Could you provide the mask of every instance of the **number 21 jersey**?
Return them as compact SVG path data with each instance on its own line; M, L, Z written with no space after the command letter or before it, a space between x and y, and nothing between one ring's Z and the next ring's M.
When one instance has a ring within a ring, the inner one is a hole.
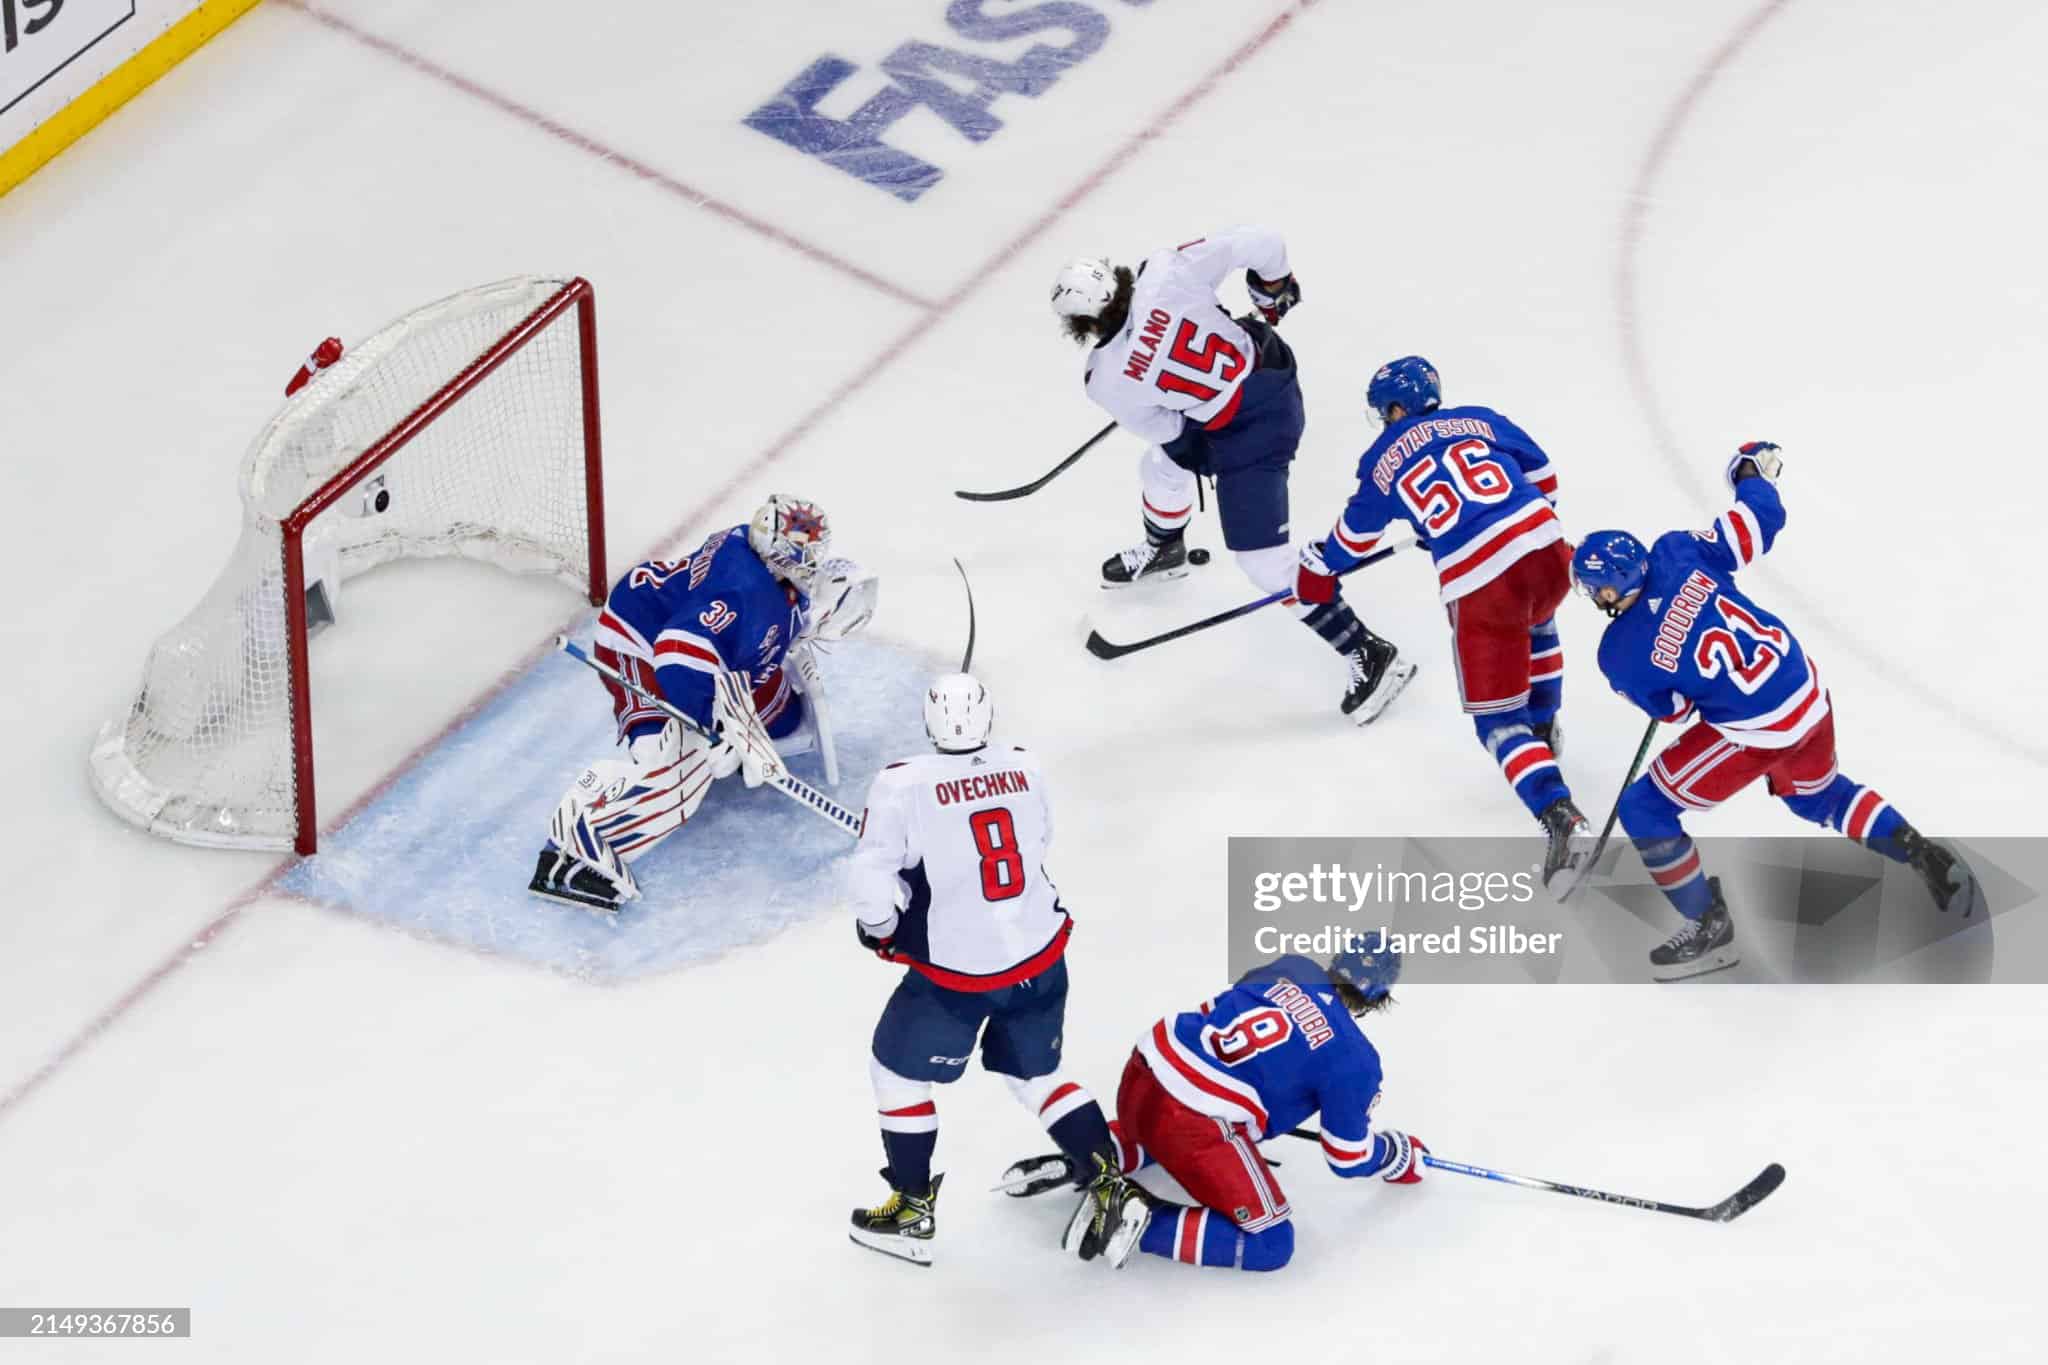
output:
M953 989L985 992L1038 976L1062 955L1072 923L1042 865L1052 834L1052 817L1041 772L1029 754L1015 746L992 745L971 753L922 755L890 765L877 775L868 796L862 831L849 873L849 886L861 924L875 937L893 936L895 955L936 983Z

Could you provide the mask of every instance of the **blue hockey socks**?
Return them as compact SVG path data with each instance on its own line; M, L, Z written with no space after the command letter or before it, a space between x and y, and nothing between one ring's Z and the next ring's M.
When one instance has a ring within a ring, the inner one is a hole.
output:
M1838 772L1820 791L1784 797L1787 807L1803 818L1832 828L1892 860L1905 864L1910 857L1895 837L1907 823L1896 809L1874 789L1859 785Z
M1204 1208L1164 1204L1157 1206L1139 1244L1143 1252L1188 1264L1259 1271L1279 1270L1289 1262L1293 1247L1293 1226L1286 1221L1248 1234L1222 1215Z

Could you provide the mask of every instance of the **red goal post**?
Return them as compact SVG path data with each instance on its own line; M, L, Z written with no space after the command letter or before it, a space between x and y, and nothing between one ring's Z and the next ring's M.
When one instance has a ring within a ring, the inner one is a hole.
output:
M309 645L349 577L398 559L460 554L519 572L549 573L601 604L607 590L594 292L586 279L519 277L459 293L408 314L352 348L279 410L251 447L242 472L243 532L229 563L204 600L153 647L129 714L102 729L90 763L95 790L117 814L154 833L195 845L316 851L318 834Z

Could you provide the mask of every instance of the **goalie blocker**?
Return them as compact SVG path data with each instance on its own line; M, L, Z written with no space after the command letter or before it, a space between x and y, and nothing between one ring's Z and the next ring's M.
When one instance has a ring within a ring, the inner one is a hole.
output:
M716 779L740 772L749 787L779 776L782 758L819 747L821 694L818 646L850 635L872 619L879 581L848 559L827 558L831 533L824 512L805 500L774 494L747 524L718 530L687 560L655 560L636 565L614 586L599 617L592 654L620 678L605 680L625 757L600 759L584 769L554 811L529 890L562 903L609 911L640 895L630 866L694 817ZM689 724L672 719L663 702Z

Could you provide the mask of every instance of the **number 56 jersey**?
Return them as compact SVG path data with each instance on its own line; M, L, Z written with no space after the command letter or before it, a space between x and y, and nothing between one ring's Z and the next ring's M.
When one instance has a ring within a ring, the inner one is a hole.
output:
M1029 754L1015 746L992 745L968 754L931 753L892 764L877 774L868 796L860 840L849 869L849 888L863 929L876 938L892 937L895 956L940 986L963 991L991 991L1035 977L1062 957L1072 924L1042 863L1052 836L1052 816L1041 772Z

